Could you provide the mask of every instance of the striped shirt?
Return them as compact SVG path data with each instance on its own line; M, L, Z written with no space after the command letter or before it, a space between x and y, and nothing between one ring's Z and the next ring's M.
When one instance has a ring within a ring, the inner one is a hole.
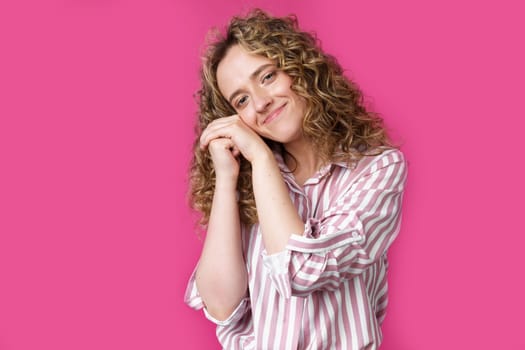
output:
M284 180L288 186L291 198L305 224L303 235L291 235L285 251L267 256L258 224L242 229L244 253L249 279L248 293L228 319L224 321L216 320L204 310L206 317L217 324L217 336L224 349L313 349L377 349L382 341L381 325L384 319L388 301L387 286L387 250L400 230L402 196L406 179L406 163L402 153L395 149L386 149L381 155L364 157L353 168L344 163L333 163L324 167L301 186L297 184L280 155L276 156ZM193 274L186 289L185 302L196 310L204 306L197 290Z

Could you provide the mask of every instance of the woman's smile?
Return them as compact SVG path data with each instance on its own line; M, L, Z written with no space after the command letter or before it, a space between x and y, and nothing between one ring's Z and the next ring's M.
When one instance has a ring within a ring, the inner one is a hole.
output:
M284 103L282 106L273 111L264 119L263 124L267 124L271 122L277 118L279 116L286 105L288 103Z

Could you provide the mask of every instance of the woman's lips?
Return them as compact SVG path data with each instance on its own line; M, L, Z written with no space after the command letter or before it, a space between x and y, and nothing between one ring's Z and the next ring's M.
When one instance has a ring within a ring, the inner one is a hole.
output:
M278 117L283 109L286 105L286 103L280 107L275 110L271 113L264 119L263 124L267 124L269 123Z

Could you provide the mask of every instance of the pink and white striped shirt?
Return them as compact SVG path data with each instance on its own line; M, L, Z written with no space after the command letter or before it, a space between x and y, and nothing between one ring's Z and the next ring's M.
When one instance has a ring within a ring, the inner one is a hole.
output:
M217 324L217 336L224 349L313 349L377 349L382 341L381 325L384 319L388 301L387 288L387 250L400 230L402 196L406 179L406 163L401 152L395 149L385 149L381 155L364 157L353 169L344 163L335 163L325 166L302 186L297 184L280 155L276 156L283 177L288 186L292 200L305 223L304 234L291 236L284 252L271 255L266 254L258 224L242 229L246 265L249 277L249 293L225 322L216 320L204 310L206 317ZM204 307L192 275L186 291L185 302L196 310Z

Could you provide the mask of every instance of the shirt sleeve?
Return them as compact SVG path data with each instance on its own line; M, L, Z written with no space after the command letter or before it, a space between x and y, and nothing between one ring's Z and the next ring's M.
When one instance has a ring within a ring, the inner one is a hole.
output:
M199 294L195 281L195 269L192 274L186 289L184 300L187 305L196 310L202 309L207 319L211 321L219 326L228 326L233 324L237 322L242 319L249 309L250 304L247 296L241 300L239 304L236 308L228 318L224 320L218 320L209 314L201 297Z
M276 254L268 255L263 251L262 256L264 265L267 269L272 283L281 295L287 298L291 296L306 296L318 290L337 290L341 283L358 275L381 259L398 234L400 226L402 197L406 178L406 163L401 152L396 150L376 157L377 161L371 163L362 173L320 218L307 218L303 235L292 235L284 251Z

